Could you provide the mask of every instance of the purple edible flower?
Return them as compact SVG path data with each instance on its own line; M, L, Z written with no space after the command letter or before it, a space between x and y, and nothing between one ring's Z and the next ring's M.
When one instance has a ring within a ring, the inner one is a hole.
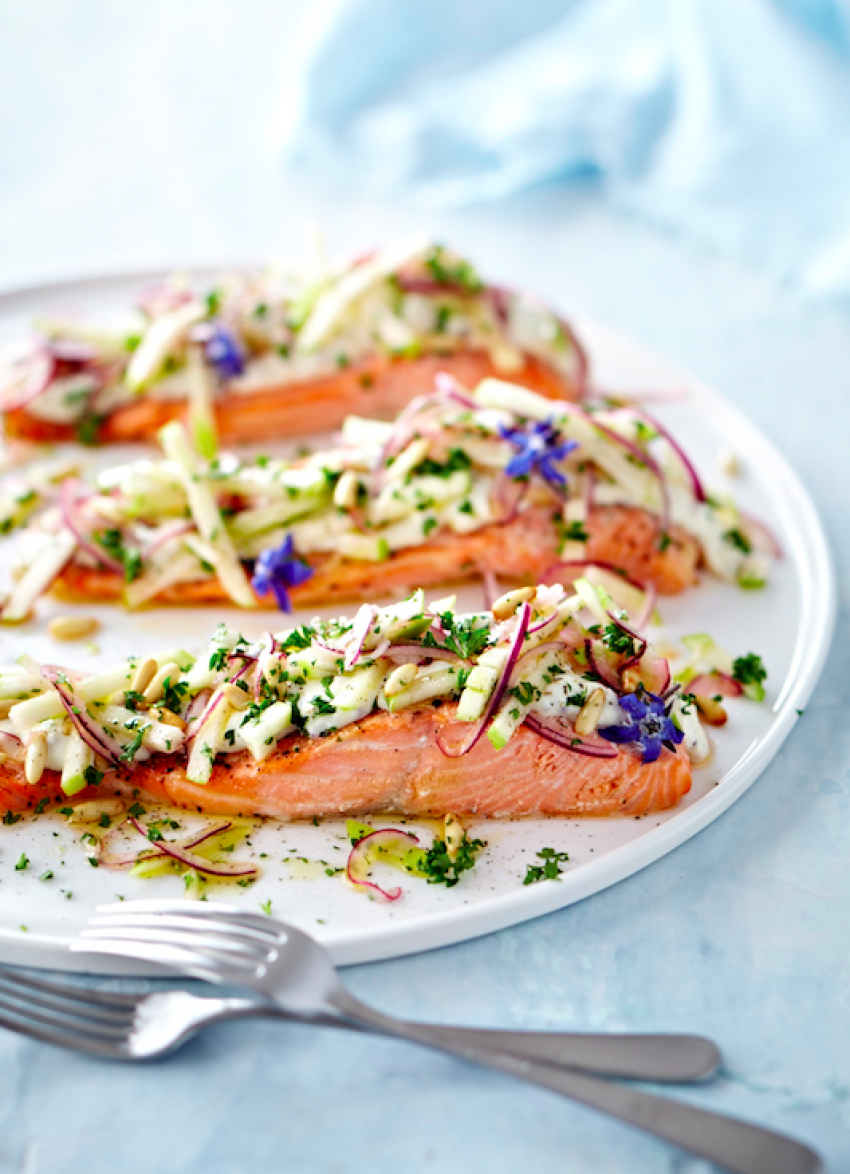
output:
M295 587L309 579L314 573L313 569L293 554L293 537L289 533L279 547L263 550L256 561L251 584L260 596L266 596L271 589L274 593L280 610L288 613L292 610L287 588Z
M518 450L506 467L506 473L513 478L528 477L536 469L546 482L555 487L566 486L566 478L554 464L562 460L577 447L577 441L563 440L560 431L549 421L535 423L529 428L508 428L500 424L500 435Z
M223 380L233 379L243 374L245 367L244 353L233 333L220 323L213 323L205 340L205 353L208 360Z
M657 761L663 746L671 750L682 741L683 733L675 725L669 715L669 709L661 698L648 692L641 686L636 694L625 694L619 700L620 707L627 715L626 721L618 725L598 729L598 734L607 740L618 744L636 743L640 746L644 763Z

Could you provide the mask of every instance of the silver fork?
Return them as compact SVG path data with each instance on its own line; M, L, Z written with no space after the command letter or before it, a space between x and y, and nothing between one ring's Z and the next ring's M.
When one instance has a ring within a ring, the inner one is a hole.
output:
M149 1060L170 1054L208 1025L229 1020L261 1017L303 1022L303 1018L257 997L213 997L175 988L137 994L90 988L54 978L37 977L0 964L0 1026L45 1042L115 1060ZM715 1071L720 1054L711 1042L694 1036L613 1035L468 1029L434 1026L433 1034L451 1047L463 1042L510 1053L519 1058L604 1074L659 1081L684 1081L704 1079ZM310 1015L310 1023L363 1031L374 1030L336 1016Z
M788 1137L745 1122L594 1077L488 1047L468 1037L458 1040L452 1028L435 1035L433 1027L394 1019L358 1001L343 985L326 951L303 932L275 920L224 906L150 901L103 906L73 949L152 961L211 983L246 986L299 1021L334 1020L429 1046L541 1086L634 1125L737 1174L818 1174L823 1166L816 1152Z

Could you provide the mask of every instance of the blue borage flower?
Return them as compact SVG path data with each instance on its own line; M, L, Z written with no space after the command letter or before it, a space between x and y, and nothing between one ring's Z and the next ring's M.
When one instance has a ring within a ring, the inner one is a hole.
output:
M529 428L511 428L499 425L500 435L518 450L506 467L506 473L513 478L528 477L535 469L551 486L562 487L566 485L566 477L556 466L556 462L563 461L577 446L577 441L563 440L560 431L549 421L535 423Z
M260 596L266 596L271 589L274 593L280 610L289 613L292 609L287 588L295 587L309 579L314 574L313 569L293 554L293 538L288 534L279 547L267 549L261 552L256 561L251 584Z
M212 323L204 341L204 345L206 357L222 379L227 380L235 378L243 374L245 369L245 360L243 350L232 332L220 323Z
M663 747L673 750L683 739L683 733L675 725L669 715L669 710L662 698L647 692L641 685L637 693L623 695L619 700L620 707L627 716L626 721L618 725L598 729L598 734L607 740L619 744L636 743L640 746L644 763L657 761Z

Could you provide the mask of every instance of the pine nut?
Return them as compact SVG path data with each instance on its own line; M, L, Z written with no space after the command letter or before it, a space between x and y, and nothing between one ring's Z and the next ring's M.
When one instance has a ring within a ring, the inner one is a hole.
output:
M623 671L621 678L624 690L630 693L636 692L642 681L640 672L636 667L631 667Z
M336 506L343 509L350 509L356 505L360 488L360 476L351 470L346 470L340 477L334 489L333 500Z
M458 852L463 843L465 836L465 830L459 819L455 816L451 814L447 814L444 819L444 840L450 860L454 861L457 857Z
M386 680L384 686L385 696L390 697L396 695L413 682L417 675L418 669L415 664L402 664L392 671Z
M577 734L581 736L587 736L595 731L601 717L605 702L605 696L602 689L595 689L585 701L575 720L575 729Z
M181 716L164 707L151 710L151 715L160 723L172 726L178 729L185 730L186 724Z
M535 587L530 586L509 591L498 598L493 604L492 611L494 618L498 620L504 620L513 615L522 603L529 602L535 598L537 592Z
M60 641L75 641L93 635L99 630L100 624L96 618L83 616L77 617L64 616L52 619L48 625L48 633L53 640Z
M131 687L132 691L143 694L150 684L158 671L158 666L156 660L149 658L140 664L134 675Z
M27 782L31 785L37 784L41 778L47 763L47 738L43 732L37 731L32 734L27 747L25 761L25 775Z
M725 725L728 719L728 715L722 704L716 701L712 698L701 694L695 694L695 701L697 708L707 723L713 726L720 726Z
M181 673L180 667L174 662L168 662L159 669L143 692L144 699L149 705L154 703L162 697L165 689L165 683L168 679L173 682L178 679Z
M250 702L250 698L247 692L232 683L229 683L224 686L222 691L224 699L232 708L239 710L247 708Z
M9 756L4 752L0 750L0 765L4 764L7 761Z

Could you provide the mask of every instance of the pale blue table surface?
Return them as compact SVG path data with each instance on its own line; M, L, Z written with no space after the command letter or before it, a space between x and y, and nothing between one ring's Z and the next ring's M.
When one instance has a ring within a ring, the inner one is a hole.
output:
M741 404L798 468L826 519L842 579L842 613L830 663L803 720L766 774L730 812L678 851L624 883L561 913L451 949L349 970L346 978L360 996L400 1015L500 1026L699 1031L716 1038L728 1061L723 1077L682 1097L788 1130L822 1149L834 1174L850 1169L850 965L848 958L850 771L847 671L850 642L845 587L850 551L850 324L835 313L806 309L753 273L613 216L594 194L550 187L495 207L425 219L426 226L486 260L490 273L516 278L667 353ZM92 1174L395 1171L568 1171L578 1174L696 1174L707 1169L660 1144L547 1094L403 1045L317 1030L259 1023L218 1028L158 1067L113 1067L0 1034L0 1174ZM0 74L15 103L0 102L0 284L5 288L41 277L149 265L281 254L296 247L300 223L309 216L327 223L338 246L362 243L423 221L410 208L366 206L337 193L314 194L281 177L254 124L240 135L214 72L225 47L217 37L177 118L160 90L165 75L175 87L175 61L139 52L98 64L97 85L87 74L99 42L76 61L68 48L86 39L82 7L39 3L14 44L0 35ZM64 79L62 117L58 123L38 79L55 68ZM150 98L148 107L130 99L122 71ZM65 39L39 43L39 32L58 24ZM276 60L255 34L263 70ZM247 98L260 97L258 79L246 77ZM183 8L187 31L197 5Z

